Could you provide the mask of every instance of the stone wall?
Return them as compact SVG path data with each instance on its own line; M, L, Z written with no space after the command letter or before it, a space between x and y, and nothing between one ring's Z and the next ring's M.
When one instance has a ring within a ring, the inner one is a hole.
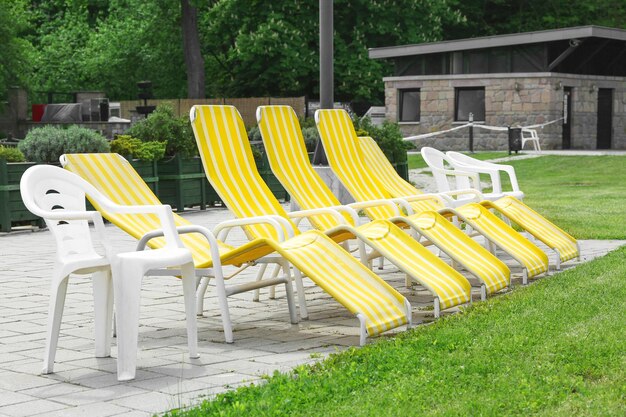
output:
M455 87L485 87L485 124L499 127L536 125L559 119L563 116L563 87L572 87L572 116L571 147L575 149L596 149L597 88L614 88L613 130L612 147L616 149L626 149L626 78L618 77L584 76L553 73L527 73L523 74L496 74L390 77L384 79L386 112L387 118L394 121L398 120L398 89L421 88L421 114L419 123L401 123L401 128L405 136L429 133L448 129L466 122L454 122L455 102ZM445 150L451 149L460 150L468 149L469 140L468 129L462 129L415 142L417 147L430 146ZM508 132L497 132L474 128L474 150L508 149ZM543 149L560 149L562 144L562 122L557 122L537 130Z

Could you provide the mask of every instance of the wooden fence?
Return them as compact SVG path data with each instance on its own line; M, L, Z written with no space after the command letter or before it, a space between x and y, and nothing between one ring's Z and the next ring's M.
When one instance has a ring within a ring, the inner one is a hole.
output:
M305 97L299 97L276 98L270 97L260 97L258 98L227 98L205 99L174 99L148 100L147 104L157 106L161 104L168 103L172 106L175 112L179 116L187 116L192 106L198 104L223 104L235 106L241 114L245 124L248 128L257 124L256 119L256 110L258 106L267 105L288 105L294 108L299 118L304 117L305 111ZM144 105L142 100L120 101L120 114L122 118L131 119L137 106Z

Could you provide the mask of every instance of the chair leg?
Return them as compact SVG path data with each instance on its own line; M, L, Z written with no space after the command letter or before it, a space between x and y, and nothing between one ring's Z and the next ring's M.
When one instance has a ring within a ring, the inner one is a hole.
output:
M196 313L199 317L203 315L204 307L204 298L210 281L210 277L202 277L196 291Z
M118 355L117 365L118 381L125 381L134 379L136 371L136 365L137 357L141 283L144 272L142 265L134 262L124 262L118 259L112 263L114 292L114 301L116 313L116 320Z
M216 290L220 307L224 332L225 342L228 343L233 343L233 333L228 304L225 285L221 270L218 270L216 267L215 274Z
M302 275L300 271L296 268L294 268L294 274L298 296L298 301L300 309L300 316L302 320L308 320L308 311L306 305L306 301L303 283L302 280ZM290 280L290 267L285 268Z
M258 281L262 280L262 279L267 267L267 264L263 263L265 264L262 264L258 272L255 280ZM258 288L253 291L253 301L255 302L259 302L260 296L260 289Z
M69 276L62 277L60 280L54 275L51 286L51 293L48 317L48 321L46 337L46 344L42 374L48 374L53 372L55 356L60 329L66 295Z
M275 265L274 269L270 278L273 279L277 278L282 268L279 264ZM275 294L276 290L276 286L275 285L270 287L269 292L269 298L273 300L276 298Z
M95 357L109 357L111 354L112 324L113 308L113 292L111 274L109 270L94 273L92 278L93 284L95 327Z
M190 358L198 358L197 345L198 336L197 329L196 307L195 304L196 300L195 293L195 270L193 262L181 266L182 283L184 296L188 344L189 354Z
M282 268L284 273L288 277L285 283L285 287L288 306L290 316L290 320L291 324L297 324L298 322L294 297L292 283L288 271L289 267L289 263L286 262L282 265L276 265ZM280 271L276 268L276 272Z

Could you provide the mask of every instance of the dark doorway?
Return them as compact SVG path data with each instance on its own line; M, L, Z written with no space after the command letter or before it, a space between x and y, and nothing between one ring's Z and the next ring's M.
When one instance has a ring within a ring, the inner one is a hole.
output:
M597 121L597 142L596 149L610 149L612 140L612 128L613 106L613 89L608 89L602 88L598 90Z
M563 104L563 115L562 140L562 149L571 149L571 126L572 118L571 114L572 104L572 87L564 87Z

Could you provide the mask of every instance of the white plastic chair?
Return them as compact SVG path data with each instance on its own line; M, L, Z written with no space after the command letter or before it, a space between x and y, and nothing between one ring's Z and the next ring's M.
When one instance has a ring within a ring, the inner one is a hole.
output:
M430 147L423 147L421 150L422 157L431 170L437 186L439 193L448 193L458 191L477 190L480 194L481 199L484 199L479 179L479 175L474 172L454 168L444 153L438 150ZM474 195L465 195L461 194L457 196L457 202L454 206L459 206L475 199ZM454 187L450 184L449 177L451 177Z
M514 168L510 165L498 164L486 161L479 160L458 152L450 151L446 153L447 161L456 169L467 172L472 172L476 174L484 174L489 175L492 185L492 192L483 194L486 199L493 200L505 196L511 196L523 201L524 194L520 189ZM501 181L500 172L504 173L508 176L511 186L511 190L507 191L503 191Z
M68 281L70 274L93 274L95 322L96 357L109 357L112 328L112 303L115 299L118 354L118 381L129 380L135 378L136 364L141 280L149 269L180 266L184 293L187 324L188 347L192 358L197 357L197 328L195 312L195 276L191 253L182 245L175 227L170 206L121 206L113 203L88 183L73 173L54 166L40 165L29 168L23 175L20 184L22 199L29 210L44 219L56 240L57 250L51 285L51 299L43 370L43 374L52 373ZM148 213L158 215L167 244L164 248L155 250L114 254L105 233L105 229L100 213L93 211L86 211L85 200L86 195L110 212L127 214ZM91 237L89 222L94 224L95 234L104 251L103 255L97 252Z
M541 152L541 149L538 135L536 129L522 128L521 135L521 141L522 139L521 148L523 149L526 142L532 142L535 151Z

